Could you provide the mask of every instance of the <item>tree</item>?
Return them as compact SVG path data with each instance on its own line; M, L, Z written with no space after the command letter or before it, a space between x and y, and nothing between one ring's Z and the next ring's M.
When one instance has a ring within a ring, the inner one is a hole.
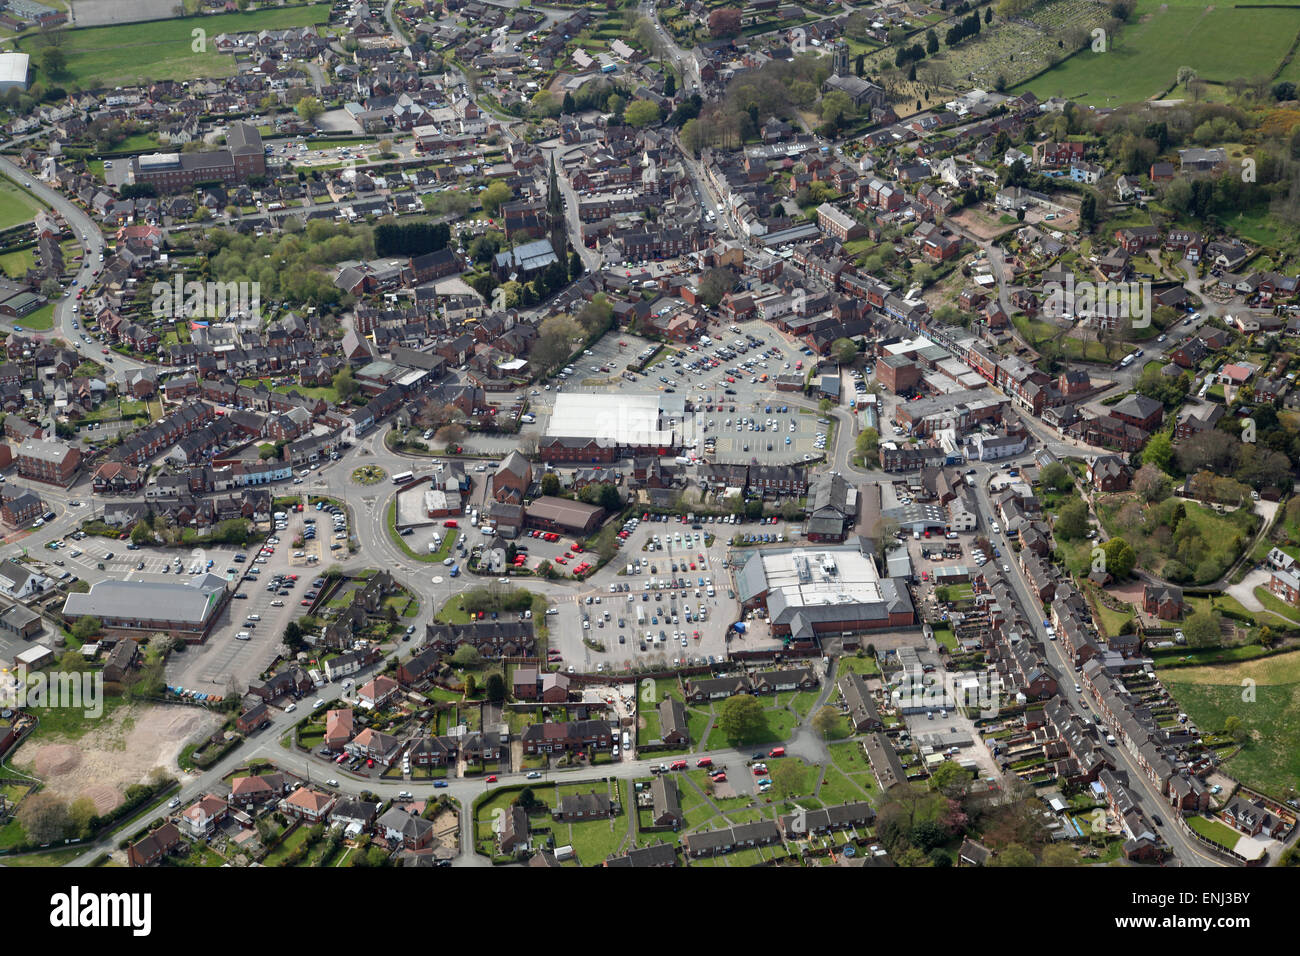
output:
M850 364L857 358L858 352L857 346L851 339L845 338L835 339L831 346L831 351L839 364L845 365Z
M51 77L57 77L63 75L66 69L67 61L67 56L63 50L55 45L42 50L41 57L42 70Z
M559 494L561 490L561 485L559 477L555 472L546 472L542 478L541 487L543 495L550 496L555 496Z
M502 703L506 698L507 690L505 684L504 679L500 673L494 671L487 678L485 684L485 691L488 700L493 703Z
M345 365L333 378L331 383L341 401L350 401L359 393L360 387L354 378L351 368Z
M60 840L70 835L73 822L72 816L67 805L54 794L47 792L38 792L25 797L19 805L16 816L31 843L43 845Z
M1189 647L1206 647L1217 646L1221 640L1220 615L1209 607L1195 612L1187 618L1183 625L1184 636Z
M865 427L859 434L855 442L855 451L863 458L864 462L873 461L878 454L879 442L879 434L875 428Z
M495 180L480 196L483 208L489 217L495 218L499 216L501 205L512 200L515 196L509 186L503 180Z
M1149 464L1165 472L1169 471L1173 462L1174 452L1169 435L1163 431L1152 436L1142 453L1142 460L1144 464Z
M295 110L305 123L313 124L325 110L319 99L314 96L304 96L297 103Z
M701 277L698 288L699 295L702 302L711 307L716 307L725 295L734 289L738 281L736 274L730 268L720 267L708 269Z
M932 790L948 795L957 794L963 791L970 778L970 774L954 761L945 761L935 768L931 775L929 783Z
M482 663L482 658L477 648L470 644L462 644L453 654L451 660L456 667L464 669L481 667Z
M1108 540L1101 546L1105 557L1105 570L1117 579L1123 579L1129 575L1136 563L1137 556L1131 546L1121 537L1116 537Z
M476 676L471 673L466 675L464 683L464 693L467 698L475 696L478 690L478 684Z
M1047 867L1068 867L1077 865L1080 861L1080 857L1074 848L1067 844L1054 844L1043 848L1041 864Z
M132 528L131 535L131 542L137 545L142 545L150 543L153 539L152 529L143 521L138 523Z
M728 739L732 741L742 741L754 736L762 729L765 723L762 705L755 696L747 694L739 694L728 698L722 705L719 712L719 725Z
M712 12L708 17L707 26L712 37L716 39L728 38L737 36L741 30L741 10L734 7L724 7Z
M1132 480L1132 487L1142 498L1151 503L1162 501L1169 496L1172 490L1172 484L1169 477L1153 465L1145 464L1135 474Z
M1019 868L1034 867L1036 863L1033 853L1025 847L1017 843L1013 843L1006 847L990 860L989 865L998 867Z
M840 729L840 715L838 710L831 706L823 706L814 715L812 719L812 727L825 738L830 738L833 733Z
M1055 491L1067 490L1073 486L1073 480L1068 468L1062 462L1053 462L1041 471L1040 481L1048 488Z
M643 127L656 124L661 120L662 115L658 104L649 100L639 99L627 106L624 112L624 119L627 124L636 127Z
M102 622L98 618L91 616L83 616L74 623L71 629L72 634L78 641L85 643L102 631Z
M1055 534L1066 540L1079 539L1086 536L1088 529L1088 508L1084 500L1075 498L1065 504L1059 511L1054 527Z

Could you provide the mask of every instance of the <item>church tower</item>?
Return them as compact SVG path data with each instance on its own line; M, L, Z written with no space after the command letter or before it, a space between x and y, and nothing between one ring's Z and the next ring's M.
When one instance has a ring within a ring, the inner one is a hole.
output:
M547 207L548 235L553 249L562 262L567 260L567 234L563 198L558 185L554 159L554 154L551 154L548 179Z
M833 66L832 75L847 77L851 75L849 46L845 40L841 39L835 42L833 50Z

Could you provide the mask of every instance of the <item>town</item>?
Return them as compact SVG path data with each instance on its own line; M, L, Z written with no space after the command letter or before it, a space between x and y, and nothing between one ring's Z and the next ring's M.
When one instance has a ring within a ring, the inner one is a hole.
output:
M0 865L103 867L1262 867L1296 863L1300 672L1300 291L1298 105L1290 11L1252 7L1175 50L1153 36L1168 7L1146 1L832 2L411 0L293 4L142 0L123 21L101 0L0 1L0 413ZM1275 34L1248 58L1218 58L1216 30L1232 42Z

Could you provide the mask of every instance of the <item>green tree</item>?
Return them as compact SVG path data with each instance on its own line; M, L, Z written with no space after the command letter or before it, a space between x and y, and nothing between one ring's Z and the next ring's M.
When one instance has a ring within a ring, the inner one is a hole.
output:
M85 643L102 631L102 622L98 618L91 616L83 616L74 623L71 629L71 633L78 641Z
M504 679L500 673L494 672L488 675L485 684L485 691L488 700L493 703L501 703L506 699L507 691Z
M137 545L143 545L149 543L153 540L152 530L144 521L138 522L132 529L130 538L132 542Z
M1040 479L1046 488L1056 491L1067 490L1073 486L1073 480L1069 470L1062 462L1053 462L1041 471Z
M341 401L351 401L360 391L360 387L354 378L351 368L345 365L332 379L332 385Z
M1036 866L1036 861L1031 851L1019 843L1012 843L995 855L989 862L990 866L1014 868L1024 868Z
M834 707L828 705L821 707L812 717L812 727L825 738L830 738L832 734L838 731L841 726L839 711Z
M757 735L765 725L762 705L756 697L748 694L739 694L728 698L719 709L718 724L729 741L744 741Z
M1082 499L1073 499L1060 508L1054 527L1055 534L1065 540L1076 540L1086 536L1088 529L1088 507Z
M314 96L304 96L297 103L295 110L305 123L313 124L324 113L324 107L319 99Z
M865 462L874 460L878 453L879 443L879 433L875 428L865 427L859 434L855 442L855 451L863 458Z
M52 78L62 76L66 70L67 60L67 55L60 47L52 46L42 51L41 56L42 70Z
M480 195L483 208L489 217L495 218L499 216L501 205L512 200L514 195L511 189L504 181L496 180Z
M1171 471L1174 455L1171 439L1167 433L1161 432L1152 436L1142 452L1142 460L1144 464L1152 465L1164 472Z
M554 472L546 472L542 478L541 487L543 495L550 496L555 496L559 494L561 490L561 484L558 474Z
M834 341L831 346L831 353L839 364L845 365L850 364L857 358L858 352L857 346L851 339L845 338L841 338Z
M1219 614L1211 609L1207 608L1195 612L1187 618L1183 625L1184 637L1190 647L1206 647L1217 646L1221 641L1221 631Z
M627 106L624 112L625 123L634 127L643 127L657 124L662 118L658 104L650 100L641 99L633 102Z
M1117 579L1126 578L1131 572L1136 563L1137 557L1131 546L1121 537L1116 537L1108 540L1101 546L1106 559L1105 570Z

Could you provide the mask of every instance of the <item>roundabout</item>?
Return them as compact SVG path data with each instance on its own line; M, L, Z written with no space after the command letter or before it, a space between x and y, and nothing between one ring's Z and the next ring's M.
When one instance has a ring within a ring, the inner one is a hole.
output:
M387 471L378 465L364 465L352 470L351 477L353 482L363 485L375 485L387 478Z

